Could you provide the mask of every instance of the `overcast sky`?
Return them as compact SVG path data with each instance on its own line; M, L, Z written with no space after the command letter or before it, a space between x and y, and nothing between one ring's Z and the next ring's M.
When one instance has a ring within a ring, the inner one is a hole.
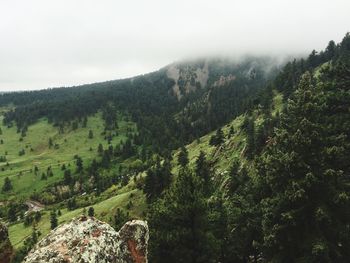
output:
M262 54L307 54L313 49L319 50L324 48L331 39L339 42L350 28L350 0L185 0L17 0L0 0L0 91L8 90L42 89L49 87L68 86L127 77L156 70L165 65L175 61L191 57L213 55L237 55L245 53Z

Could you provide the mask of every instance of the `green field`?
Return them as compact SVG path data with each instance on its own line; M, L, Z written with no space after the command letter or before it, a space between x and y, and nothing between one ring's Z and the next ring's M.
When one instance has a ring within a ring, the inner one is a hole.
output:
M143 212L147 209L142 191L135 189L134 185L131 182L129 185L116 191L116 186L113 186L105 192L112 191L117 193L117 194L93 205L91 205L95 211L95 217L113 225L113 216L118 208L129 212L131 218L143 218ZM24 226L23 221L9 226L9 236L12 244L16 249L23 245L23 241L30 236L33 230L31 226ZM50 211L45 209L42 213L42 218L36 227L41 233L41 238L45 236L50 230ZM62 214L58 219L59 224L68 222L73 218L83 214L84 212L84 208L80 208L70 211L65 208L60 210ZM127 205L130 200L132 200L133 206L128 209ZM88 208L88 207L85 208L85 212Z
M3 127L3 137L8 140L7 149L12 168L1 173L1 179L8 175L12 180L15 188L12 194L17 193L23 197L27 197L30 192L41 189L49 183L62 179L62 173L59 166L64 163L73 165L73 157L76 153L83 158L85 166L96 154L96 149L99 143L107 144L103 137L103 121L99 113L88 119L87 128L79 128L74 131L68 131L63 134L59 134L57 128L53 127L44 120L42 120L36 124L31 126L23 142L18 142L19 135L14 128ZM218 182L225 183L224 178L228 172L233 159L238 157L243 162L247 162L243 156L245 145L246 135L240 130L245 115L241 115L222 127L225 138L224 143L217 147L209 145L210 138L216 131L210 133L191 143L186 146L189 154L190 166L193 168L200 151L206 152L207 159L211 162ZM144 195L141 190L137 189L132 179L127 186L113 185L99 196L95 196L94 193L84 196L77 196L77 200L88 199L94 208L96 218L112 224L117 207L129 212L131 218L144 218L144 213L147 209ZM9 226L9 233L12 244L17 248L22 246L24 239L30 236L32 232L32 227L25 227L22 221ZM63 214L58 218L59 224L67 222L73 218L82 214L88 209L89 205L70 211L61 204L60 210ZM50 231L50 212L55 206L48 206L42 213L42 218L36 227L42 233L41 238ZM45 170L49 164L54 167L54 176L46 181L40 180L40 176L36 177L33 173L23 171L32 169L33 165L39 166L41 170ZM121 140L125 140L128 127L135 130L135 124L125 121L119 121L119 135L113 138L113 145L118 144ZM275 93L272 111L274 115L281 110L282 104L281 94ZM21 157L15 153L26 143L35 150ZM252 113L257 127L263 120L262 114L257 110ZM177 164L178 149L174 153L173 164L173 173L177 175L179 168ZM50 149L47 142L50 137L60 145L59 149ZM89 129L93 130L94 138L88 140L88 133ZM130 200L133 204L131 208L126 208ZM234 132L230 137L229 135L232 126ZM16 176L21 170L23 175L20 177ZM144 176L143 172L137 176ZM94 151L89 151L91 146ZM13 147L10 155L10 147ZM3 198L8 196L2 195Z
M21 134L17 132L16 126L9 128L3 125L2 121L3 117L0 117L0 125L2 132L0 136L4 143L0 145L0 156L6 156L8 167L5 162L0 163L0 186L2 186L5 177L9 177L13 185L13 191L5 193L0 192L0 201L4 201L13 198L27 198L35 191L39 192L48 185L63 179L63 173L60 168L64 164L74 170L75 168L74 155L78 154L83 160L84 167L87 167L90 161L97 156L97 148L100 142L105 148L108 144L102 134L104 130L104 123L100 113L98 113L88 118L87 126L83 129L80 124L77 129L73 130L69 127L65 128L64 133L59 133L58 128L48 123L46 119L41 120L29 127L25 137L20 142ZM119 116L118 121L118 136L114 136L112 142L113 146L118 145L120 141L125 140L128 129L135 130L136 128L135 124ZM46 171L50 165L54 175L46 180L41 180L41 174ZM93 139L88 139L89 130L93 130ZM36 176L33 171L35 165L40 169ZM19 152L23 149L25 151L25 155L19 156ZM49 139L52 139L53 145L58 145L49 147Z

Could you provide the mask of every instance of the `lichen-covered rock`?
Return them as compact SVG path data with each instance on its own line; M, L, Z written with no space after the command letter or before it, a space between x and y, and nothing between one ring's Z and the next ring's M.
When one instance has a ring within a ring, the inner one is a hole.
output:
M121 262L131 262L140 263L147 262L147 247L149 235L147 223L143 221L135 221L135 220L126 223L119 231L120 239L124 241L120 244L121 254L123 257Z
M69 223L60 226L53 230L33 248L23 262L52 263L80 262L119 263L147 263L147 250L149 235L148 227L146 221L136 220L127 222L118 233L109 225L94 218L82 216L74 219Z
M8 230L6 226L0 222L0 263L7 263L11 262L11 259L13 255L13 249L9 239L8 232Z

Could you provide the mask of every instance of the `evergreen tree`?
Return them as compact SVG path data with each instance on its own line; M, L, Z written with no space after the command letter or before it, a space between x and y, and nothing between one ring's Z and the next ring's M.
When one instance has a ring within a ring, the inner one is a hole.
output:
M68 210L73 210L77 207L75 198L73 197L74 198L70 198L67 202L67 206Z
M84 116L82 126L84 128L88 127L87 126L87 124L88 120L86 116Z
M148 170L146 176L143 190L146 195L147 200L148 202L152 202L157 199L161 195L164 190L168 188L171 182L172 177L171 170L171 166L170 161L166 160L165 159L162 165L159 159L156 165Z
M220 128L216 131L215 135L213 135L210 139L209 144L215 146L217 146L223 143L224 139L224 135L222 129Z
M129 214L128 212L126 213L122 210L119 208L118 207L116 213L114 217L114 221L115 227L114 227L116 231L119 231L124 224L129 220Z
M76 161L76 171L77 173L81 173L83 170L83 161L81 157L77 156Z
M89 130L88 138L91 139L93 138L93 131L91 130Z
M261 178L261 187L264 191L264 197L262 201L262 221L265 258L270 261L279 262L345 262L349 259L350 234L349 229L350 215L349 180L350 147L349 126L350 114L345 105L349 108L350 99L349 94L350 76L348 67L338 66L327 73L332 78L326 79L316 85L310 73L304 74L297 90L290 100L284 113L281 117L281 124L266 152L258 163L259 178Z
M169 263L175 262L180 263L191 262L195 263L206 262L211 262L213 254L213 237L208 232L208 210L204 195L202 184L200 178L186 169L182 169L176 180L164 197L152 205L149 220L152 239L150 250L150 260L155 263L164 262L165 257Z
M49 138L49 143L48 141L49 147L50 149L53 145L53 141L52 138Z
M244 165L241 169L238 160L234 160L231 166L229 176L228 201L225 207L223 208L227 214L227 224L228 232L225 236L224 234L225 240L222 245L229 248L225 252L224 254L226 262L258 262L260 252L261 234L260 218L261 218L259 207L260 207L259 199L259 192L256 187L255 181L251 179L245 166Z
M208 195L210 194L212 187L210 179L211 179L210 174L210 170L209 165L206 159L205 153L202 151L200 151L200 153L196 161L195 172L197 176L203 180L203 186L205 194Z
M70 185L72 182L72 177L70 169L66 169L65 171L64 169L64 182L66 185Z
M50 216L50 223L51 229L53 229L57 227L58 223L58 221L57 216L55 211L51 211Z
M7 212L7 217L10 222L13 222L17 220L16 210L16 206L12 204L10 204Z
M4 183L2 188L2 192L7 192L13 189L12 183L10 179L7 177L4 179Z
M103 153L103 147L101 143L98 145L98 153L101 157Z
M241 129L245 132L246 136L246 144L245 153L247 157L251 159L255 153L255 127L254 120L252 117L248 117L247 114L245 117Z
M183 166L181 167L186 167L186 165L187 165L189 161L188 156L188 152L186 148L187 147L182 146L180 152L178 156L178 161L179 165Z
M94 215L94 208L93 207L89 207L88 212L88 216L93 217Z

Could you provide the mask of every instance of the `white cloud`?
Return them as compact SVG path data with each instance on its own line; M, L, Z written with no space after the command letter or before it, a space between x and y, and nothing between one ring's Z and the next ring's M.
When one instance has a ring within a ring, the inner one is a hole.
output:
M130 0L126 1L106 0L10 0L0 0L0 90L36 89L57 86L66 86L126 77L155 70L175 60L191 57L220 54L235 55L245 53L262 54L306 54L313 49L320 50L332 39L339 41L350 28L350 17L348 13L350 2L346 0L244 0L186 0Z

